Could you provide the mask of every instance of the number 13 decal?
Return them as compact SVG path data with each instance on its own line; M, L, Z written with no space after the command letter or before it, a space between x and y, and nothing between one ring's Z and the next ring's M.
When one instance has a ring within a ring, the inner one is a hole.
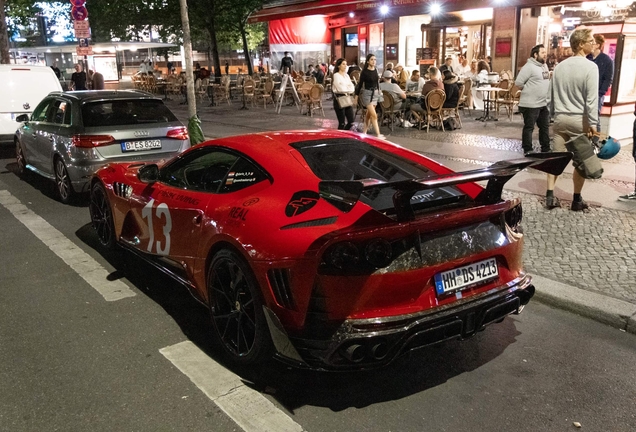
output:
M162 247L161 241L157 240L156 245L156 253L159 255L169 255L170 247L170 232L172 228L172 224L171 217L168 205L165 203L161 203L156 206L156 217L161 220L163 216L165 223L163 227L163 234L165 238L165 245ZM153 213L154 198L152 199L148 203L142 210L142 218L148 219L149 239L147 250L151 253L154 245Z

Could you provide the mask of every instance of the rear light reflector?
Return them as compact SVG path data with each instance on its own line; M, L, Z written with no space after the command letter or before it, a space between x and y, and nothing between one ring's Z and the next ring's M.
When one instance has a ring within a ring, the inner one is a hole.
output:
M84 148L90 148L102 146L111 144L115 142L115 140L112 136L108 135L73 135L72 142L75 147Z
M179 128L170 129L167 133L167 137L170 138L181 140L186 140L189 138L187 128L183 127L177 127Z

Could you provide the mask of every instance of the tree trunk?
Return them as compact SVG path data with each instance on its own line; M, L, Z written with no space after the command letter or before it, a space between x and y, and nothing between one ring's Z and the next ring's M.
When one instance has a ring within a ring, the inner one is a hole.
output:
M0 64L9 64L11 59L9 49L9 44L8 31L6 23L5 8L5 0L0 0Z
M249 76L253 75L253 69L252 64L251 57L248 46L246 33L245 28L245 24L241 21L240 28L241 36L242 38L243 48L245 55L245 59L247 63L248 73Z
M222 74L219 55L217 39L216 30L214 22L214 18L215 17L211 16L208 22L208 28L207 28L210 38L210 43L211 49L214 68L214 74L216 82L220 83L221 76Z
M181 12L181 16L183 32L186 74L187 94L189 118L195 117L197 113L196 109L195 88L193 73L191 36L189 22L187 0L180 0Z

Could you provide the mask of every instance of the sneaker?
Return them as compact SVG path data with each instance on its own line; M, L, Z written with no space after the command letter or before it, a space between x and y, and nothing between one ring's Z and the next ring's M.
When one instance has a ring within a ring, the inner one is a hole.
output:
M636 191L629 194L619 196L618 199L619 201L630 202L636 202Z
M549 210L556 208L558 208L561 206L558 198L554 196L550 197L547 197L546 200L546 208Z
M378 136L377 134L377 138L381 139L386 140L386 138L383 134L379 134Z
M571 205L571 210L574 211L581 211L585 210L589 208L589 205L583 200L579 201L573 201Z

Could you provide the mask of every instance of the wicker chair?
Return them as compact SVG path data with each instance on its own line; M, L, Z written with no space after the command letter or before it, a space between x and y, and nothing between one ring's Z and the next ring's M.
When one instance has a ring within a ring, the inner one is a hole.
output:
M395 121L400 119L401 115L401 110L395 108L395 101L393 96L389 91L383 90L382 92L383 96L383 100L381 104L382 108L382 112L380 117L380 125L384 124L384 120L388 120L388 125L391 131L393 131Z
M351 79L354 84L356 84L358 83L360 79L360 75L361 71L356 70L351 73Z
M310 91L313 85L309 81L305 81L300 84L297 90L301 105L300 109L302 114L303 110L303 107L307 107L307 113L310 113L311 110Z
M272 80L268 79L264 84L262 91L258 94L257 98L263 101L264 107L265 108L266 108L267 102L270 101L274 105L274 101L272 96L274 88L274 83Z
M515 106L518 106L520 97L521 91L517 86L513 84L509 90L504 93L503 97L497 99L495 108L498 116L500 107L505 107L507 115L510 121L514 120L513 119L514 111Z
M319 110L324 118L324 110L322 104L322 98L324 91L324 87L320 84L315 84L310 88L309 95L309 110L310 116L313 116L313 112L316 110Z
M249 78L245 79L245 80L243 84L243 97L246 103L248 102L246 101L251 101L253 107L254 105L255 107L255 82L251 79Z
M428 134L431 123L435 120L439 122L443 131L444 131L443 118L443 105L445 101L446 96L444 91L440 89L436 89L431 91L426 95L426 100L427 132Z
M462 97L460 97L460 109L468 109L470 115L471 115L472 105L473 107L472 90L471 92L473 83L471 79L465 79L463 87L464 91Z

